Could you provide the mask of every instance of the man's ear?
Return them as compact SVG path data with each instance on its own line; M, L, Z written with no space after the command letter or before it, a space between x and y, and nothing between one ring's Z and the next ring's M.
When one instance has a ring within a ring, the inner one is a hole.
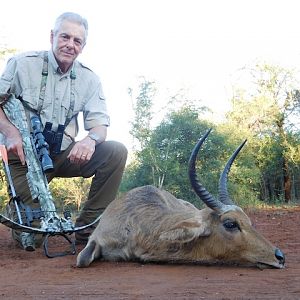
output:
M53 40L54 36L53 30L51 30L50 36L50 40L51 46L53 44Z

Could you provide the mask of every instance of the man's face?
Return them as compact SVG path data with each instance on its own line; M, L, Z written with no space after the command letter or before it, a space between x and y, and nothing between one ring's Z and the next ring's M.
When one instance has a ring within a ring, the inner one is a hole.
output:
M56 34L51 30L50 42L51 40L52 49L59 66L63 72L67 72L73 62L82 51L85 44L85 30L83 26L73 22L68 21L64 21L61 25L59 30Z

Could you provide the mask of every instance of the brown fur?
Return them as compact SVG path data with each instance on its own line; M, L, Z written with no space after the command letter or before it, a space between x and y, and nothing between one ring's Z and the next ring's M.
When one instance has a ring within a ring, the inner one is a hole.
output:
M77 267L87 267L94 260L98 258L111 261L122 260L132 260L164 262L233 263L244 265L265 265L271 267L282 268L284 263L275 257L276 248L253 228L248 217L239 207L235 206L220 215L209 208L200 210L188 202L176 198L166 191L158 189L152 186L145 186L131 190L124 196L113 201L104 212L97 227L91 236L87 245L77 256ZM227 220L238 223L239 230L228 231L224 227L224 223Z

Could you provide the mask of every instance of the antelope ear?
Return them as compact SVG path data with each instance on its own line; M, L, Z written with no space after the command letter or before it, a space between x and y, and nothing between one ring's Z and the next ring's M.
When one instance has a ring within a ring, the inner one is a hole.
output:
M77 267L88 267L96 258L100 257L101 253L100 245L97 245L96 241L94 240L89 240L89 241L85 248L78 254L77 259Z
M161 233L159 237L160 240L165 241L175 241L185 243L185 242L189 242L196 238L209 236L211 234L211 230L209 226L203 222L198 221L200 220L191 219L187 219L182 221L178 223L172 228L168 230Z

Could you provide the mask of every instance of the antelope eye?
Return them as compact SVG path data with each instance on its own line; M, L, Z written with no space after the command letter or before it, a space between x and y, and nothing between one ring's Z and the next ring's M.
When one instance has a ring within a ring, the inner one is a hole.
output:
M235 221L229 220L225 220L223 224L224 228L228 231L231 231L240 230L240 228L237 222Z

